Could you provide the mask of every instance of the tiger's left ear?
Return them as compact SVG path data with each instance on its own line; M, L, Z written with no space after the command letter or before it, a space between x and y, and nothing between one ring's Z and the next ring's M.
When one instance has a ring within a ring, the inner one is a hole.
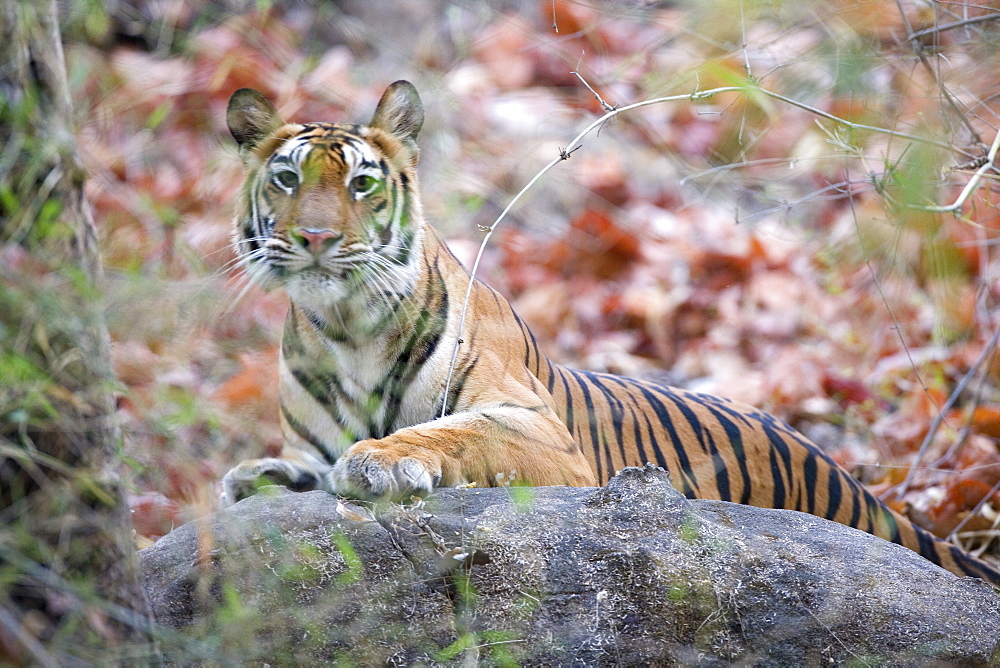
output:
M386 131L400 139L412 153L414 163L418 155L416 139L424 120L423 105L416 89L409 81L399 80L390 85L383 94L369 125Z
M284 124L274 105L260 92L249 88L241 88L233 93L228 103L226 120L230 132L238 144L241 157L246 164L252 151Z

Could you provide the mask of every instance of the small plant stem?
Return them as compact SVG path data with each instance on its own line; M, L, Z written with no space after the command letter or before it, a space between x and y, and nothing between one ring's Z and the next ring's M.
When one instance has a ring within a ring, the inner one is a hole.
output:
M925 436L917 453L916 457L905 478L900 484L897 496L899 498L906 494L917 470L939 428L946 418L945 414L958 400L960 396L977 371L993 353L995 348L1000 340L1000 329L998 329L984 348L980 356L957 385L943 406L940 407Z
M983 147L984 143L967 116L960 110L954 97L942 82L938 72L927 58L924 47L918 39L911 39L910 43L914 51L924 68L932 78L937 86L942 97L971 135L975 139L979 146ZM902 4L902 0L895 0L901 18L908 34L913 34L913 28Z
M1000 148L1000 132L998 132L989 150L984 163L978 168L957 198L952 204L941 206L932 206L922 207L922 210L933 212L956 212L961 210L965 203L977 188L981 180L987 172L996 169L995 159Z
M923 37L936 33L941 33L950 30L984 22L1000 20L1000 11L995 13L972 17L945 24L935 26L910 33L907 37L908 40L917 40Z
M575 75L583 84L595 97L601 106L606 111L614 111L616 107L605 101L602 97L585 79L577 70L570 73Z

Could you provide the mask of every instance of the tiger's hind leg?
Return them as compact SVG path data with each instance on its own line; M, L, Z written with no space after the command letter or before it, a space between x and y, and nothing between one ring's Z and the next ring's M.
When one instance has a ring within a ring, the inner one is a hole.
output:
M297 492L307 491L319 489L329 491L326 481L326 477L332 467L314 456L286 446L280 458L266 458L243 461L226 473L222 480L222 492L220 498L220 506L226 507L252 495L262 486L276 484Z

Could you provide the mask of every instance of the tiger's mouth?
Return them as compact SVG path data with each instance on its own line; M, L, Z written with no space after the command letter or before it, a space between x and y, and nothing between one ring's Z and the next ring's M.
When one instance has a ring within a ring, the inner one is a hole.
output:
M262 257L248 265L251 274L262 281L270 284L270 288L281 287L287 288L290 283L331 286L335 284L342 284L346 287L363 288L374 280L382 263L363 256L373 255L373 250L345 254L341 253L334 256L315 256L299 254L290 259L286 254L272 257Z
M285 289L290 295L303 289L310 293L333 290L338 285L347 286L351 281L351 275L355 270L355 266L339 264L331 265L327 258L297 254L291 255L281 249L274 249L268 253L260 250L243 253L239 263L250 282L268 292L278 289Z
M285 282L296 278L346 281L353 269L349 267L328 268L317 261L306 267L292 267L285 265L272 265L268 267L269 273L277 280Z
M243 238L241 264L251 281L266 291L283 289L291 299L323 308L358 300L374 308L378 303L391 310L412 291L415 273L411 249L387 243L381 243L379 238L337 239L312 248L313 241L306 245L295 238L278 234L256 241L251 238Z

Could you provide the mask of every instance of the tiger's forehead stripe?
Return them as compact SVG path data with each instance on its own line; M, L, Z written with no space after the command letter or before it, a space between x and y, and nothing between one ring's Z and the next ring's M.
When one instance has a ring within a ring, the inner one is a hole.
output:
M355 131L355 126L339 126L327 124L307 124L304 131L284 142L272 157L272 161L288 163L299 170L314 150L336 152L346 167L347 178L365 168L378 169L379 160L371 144Z
M377 168L378 160L370 144L363 140L350 138L343 141L340 147L343 158L345 163L348 167L348 174L355 173L365 168Z
M281 145L279 149L274 152L272 160L276 162L285 162L297 168L301 166L309 152L313 149L313 144L308 136L299 135L289 139Z

